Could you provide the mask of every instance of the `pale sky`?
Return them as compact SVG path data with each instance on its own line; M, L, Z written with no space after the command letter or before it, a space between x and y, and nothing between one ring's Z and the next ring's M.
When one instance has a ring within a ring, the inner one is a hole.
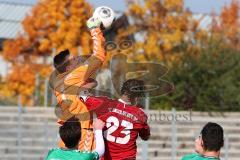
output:
M212 10L215 10L218 14L224 5L224 4L228 4L231 3L231 0L185 0L185 7L190 8L191 11L198 13L211 13ZM115 10L125 11L126 5L125 0L87 0L95 6L105 5L111 7ZM22 3L26 3L33 4L37 2L37 0L0 0L0 1L13 2ZM240 3L240 0L239 1Z

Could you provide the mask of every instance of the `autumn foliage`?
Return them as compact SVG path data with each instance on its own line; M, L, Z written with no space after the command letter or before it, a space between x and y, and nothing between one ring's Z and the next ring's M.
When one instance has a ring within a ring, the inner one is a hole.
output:
M147 0L140 3L136 1L128 1L128 15L130 18L131 24L128 30L123 30L119 32L118 38L124 38L126 35L133 34L137 35L135 46L133 59L147 61L151 60L158 61L173 61L177 59L179 55L180 50L178 48L184 43L191 43L191 35L189 35L190 32L194 32L196 29L195 21L191 18L191 13L183 8L183 0L169 0L165 1L153 0Z
M239 17L240 13L240 3L236 0L232 0L231 4L225 6L222 10L220 15L212 14L212 21L208 28L201 28L200 23L204 19L204 15L199 19L194 18L193 14L189 10L184 8L184 0L126 0L127 4L126 14L130 25L126 28L119 29L115 38L115 41L117 45L115 51L127 54L129 59L133 61L151 61L165 63L169 68L178 70L174 66L185 66L185 61L191 66L193 65L191 72L195 73L195 69L199 69L197 73L205 73L205 59L205 55L210 56L209 61L209 65L216 61L223 63L220 57L223 54L227 54L229 49L239 52L240 48L240 22ZM15 39L5 41L3 48L3 55L6 60L11 63L10 71L9 75L5 78L5 85L0 85L1 90L0 95L8 96L22 94L25 102L29 104L36 89L35 84L37 74L42 78L47 78L51 70L51 63L53 55L64 49L68 49L75 55L91 53L91 38L86 28L86 21L91 16L92 10L91 6L84 0L42 0L36 4L31 11L22 22L24 32L19 34ZM176 84L182 80L187 79L190 74L195 81L195 75L187 73L188 68L179 71L180 75L173 71L173 77L178 77L172 79ZM122 43L126 38L134 36L133 45L128 48ZM179 83L180 91L185 89L183 96L195 93L194 89L190 92L186 83L186 88L180 88L185 85ZM212 67L214 73L219 64L217 64ZM107 56L109 60L114 53L108 53ZM199 84L194 83L194 87L198 89ZM180 77L186 72L186 77ZM106 67L110 64L106 61ZM220 53L224 49L228 50ZM226 65L226 69L231 68ZM182 97L176 101L181 101ZM190 57L191 62L187 61ZM221 76L220 72L217 76ZM208 74L204 75L208 78ZM206 83L209 83L207 78ZM169 98L174 99L174 96ZM202 79L199 83L203 82Z
M229 6L225 5L220 15L219 23L213 23L212 30L214 35L222 38L224 45L227 45L231 47L239 50L240 48L240 5L239 1L235 0L233 0Z
M90 53L90 36L85 24L87 20L91 15L92 9L90 5L83 0L41 0L33 7L31 11L22 22L24 32L19 34L15 39L4 41L3 54L4 58L12 64L10 73L6 79L9 85L9 89L13 91L17 94L21 93L24 97L28 97L34 93L35 78L37 73L42 77L47 77L51 70L51 66L52 56L62 50L69 49L73 55L77 55L80 53Z

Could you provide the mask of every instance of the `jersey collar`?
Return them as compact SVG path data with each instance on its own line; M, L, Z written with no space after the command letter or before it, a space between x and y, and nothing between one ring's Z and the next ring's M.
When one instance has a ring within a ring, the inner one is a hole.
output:
M219 157L209 156L202 155L202 157L207 158L213 160L220 160L220 158Z
M121 99L118 99L119 102L129 105L131 105L131 103L130 102L126 102Z

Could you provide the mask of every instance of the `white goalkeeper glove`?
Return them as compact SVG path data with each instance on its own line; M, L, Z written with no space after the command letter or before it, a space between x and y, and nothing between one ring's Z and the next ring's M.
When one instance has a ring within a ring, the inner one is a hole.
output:
M92 29L100 27L101 23L102 22L98 19L100 18L92 17L88 19L87 24L88 29Z

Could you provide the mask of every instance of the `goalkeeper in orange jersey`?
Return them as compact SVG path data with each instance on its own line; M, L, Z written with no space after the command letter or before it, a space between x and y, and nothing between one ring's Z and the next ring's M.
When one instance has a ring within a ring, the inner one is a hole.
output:
M79 99L79 94L84 90L84 86L87 82L88 84L95 81L91 78L95 73L101 66L105 59L105 55L104 44L105 40L102 32L100 28L101 22L98 18L91 17L87 22L87 25L91 33L92 38L93 42L93 55L86 57L86 56L72 58L68 50L63 51L58 54L54 57L54 66L56 70L50 77L50 84L53 89L57 99L59 113L58 117L59 119L58 123L62 124L63 122L72 117L79 115L83 113L84 116L78 117L80 120L82 128L83 128L81 141L79 143L79 149L83 151L89 151L93 149L93 144L94 136L93 131L89 128L92 128L91 116L86 107L84 103ZM60 143L60 146L63 147L63 143Z

